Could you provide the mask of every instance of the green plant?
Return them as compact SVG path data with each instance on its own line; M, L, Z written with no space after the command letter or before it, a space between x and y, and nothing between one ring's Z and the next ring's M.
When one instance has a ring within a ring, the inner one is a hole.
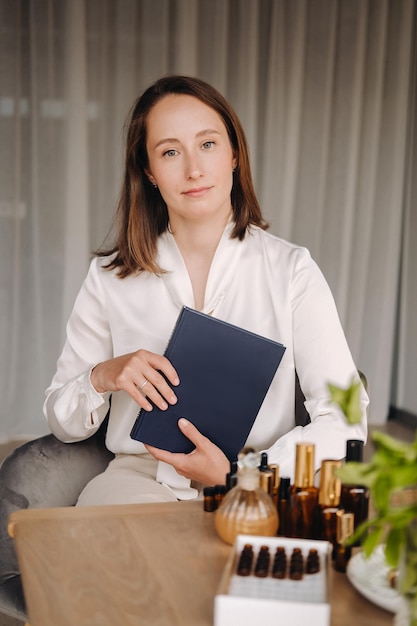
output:
M364 555L369 556L380 543L385 543L385 557L389 566L398 567L403 548L406 544L408 531L411 523L415 524L417 516L417 436L413 442L405 443L379 431L374 431L372 439L376 449L368 463L349 462L338 471L339 476L345 484L359 484L369 487L372 501L372 512L368 520L362 523L356 531L351 541L361 538ZM332 401L338 404L350 424L356 423L360 420L361 412L359 403L360 399L360 383L352 381L351 385L345 390L330 384L329 389ZM417 552L414 552L407 563L407 568L401 582L400 592L404 594L411 592L417 587Z

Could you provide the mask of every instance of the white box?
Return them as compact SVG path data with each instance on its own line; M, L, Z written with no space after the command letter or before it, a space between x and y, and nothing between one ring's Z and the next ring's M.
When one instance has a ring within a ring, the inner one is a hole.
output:
M225 568L214 603L214 626L255 626L260 623L264 626L307 626L330 626L329 580L328 573L331 549L330 542L322 541L246 535L238 535L233 549ZM272 561L277 546L284 547L289 561L293 548L300 548L305 560L310 549L317 550L320 560L320 572L313 574L304 574L303 580L291 580L288 576L283 580L274 579L273 577L259 578L253 575L247 576L237 576L236 569L239 557L245 544L251 544L256 557L261 546L269 546Z

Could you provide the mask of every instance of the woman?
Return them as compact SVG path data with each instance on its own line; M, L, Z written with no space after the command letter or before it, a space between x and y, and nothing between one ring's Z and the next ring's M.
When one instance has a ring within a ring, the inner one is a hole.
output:
M269 461L280 464L280 474L293 476L296 441L315 442L317 468L323 458L343 458L347 438L366 439L366 392L362 390L363 423L351 428L328 398L327 382L346 387L357 374L328 285L307 250L268 234L252 185L246 141L238 118L228 103L213 87L195 78L172 76L160 79L135 102L128 127L124 182L118 209L118 236L114 248L100 252L92 263L69 320L67 338L55 375L47 391L44 410L53 434L67 443L92 436L111 407L106 444L117 455L104 473L94 479L80 496L79 504L157 501L194 498L201 486L223 483L230 464L222 451L194 428L191 415L179 421L179 428L196 446L190 454L174 454L133 441L129 435L140 407L151 412L153 403L163 409L176 402L175 388L181 383L173 366L162 354L183 304L285 344L286 352L248 438L248 444L268 452ZM312 423L305 427L294 427L294 390L297 370Z

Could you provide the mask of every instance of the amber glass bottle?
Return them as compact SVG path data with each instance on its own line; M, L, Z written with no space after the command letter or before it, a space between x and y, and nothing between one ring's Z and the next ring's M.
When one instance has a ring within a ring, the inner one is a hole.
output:
M272 498L275 506L277 506L278 502L278 493L280 481L279 470L279 465L277 464L270 464L269 467L272 472L273 476L272 483Z
M321 465L319 495L318 498L319 505L318 516L319 539L329 541L332 545L332 558L335 559L337 544L337 514L340 509L341 481L336 474L337 469L341 467L343 461L337 460L324 460Z
M227 473L226 478L226 490L228 491L234 487L237 483L237 472L238 468L237 461L231 461L230 464L230 471Z
M340 506L343 509L347 512L353 513L354 517L354 530L364 521L368 519L369 503L369 489L361 485L356 485L342 484ZM348 440L346 444L346 463L353 462L361 463L363 460L363 448L364 442L360 440ZM361 544L359 540L353 545L357 546Z
M278 493L278 501L277 505L279 521L279 525L277 534L280 536L285 536L285 537L289 535L288 526L288 520L289 514L288 510L289 506L290 490L291 486L289 477L281 477L280 482Z
M353 513L347 513L341 510L337 514L337 543L334 567L337 571L346 572L348 563L351 557L352 549L350 545L347 545L347 541L352 535L354 531L354 517Z
M318 501L318 490L314 485L314 462L315 446L311 443L297 443L296 448L295 473L294 483L291 487L290 491L289 514L288 519L289 523L288 532L289 536L292 537L311 539L317 537L316 522L316 516Z
M261 459L259 468L260 474L260 486L268 495L273 496L274 476L273 472L268 464L268 456L266 452L261 452Z
M215 527L218 534L226 543L232 544L238 534L260 535L267 536L275 536L278 528L278 515L271 497L260 486L260 474L259 467L260 457L258 452L252 448L246 447L238 454L238 483L224 497L222 502L215 514Z

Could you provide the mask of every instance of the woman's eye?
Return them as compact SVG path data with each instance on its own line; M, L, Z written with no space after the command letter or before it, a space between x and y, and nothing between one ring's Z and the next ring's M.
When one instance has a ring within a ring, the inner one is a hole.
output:
M208 149L212 148L215 144L215 142L213 141L207 141L202 144L203 149Z
M172 157L176 155L177 153L178 152L174 149L169 149L163 153L163 156Z

